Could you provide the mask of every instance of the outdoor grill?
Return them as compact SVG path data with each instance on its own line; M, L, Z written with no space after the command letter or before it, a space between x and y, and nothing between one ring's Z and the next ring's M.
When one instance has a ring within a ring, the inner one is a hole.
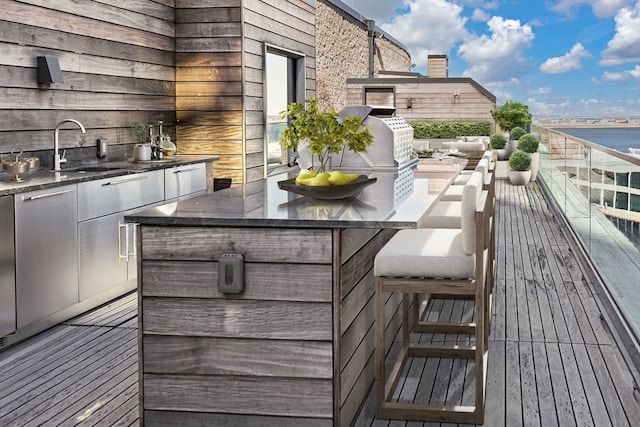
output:
M364 173L379 171L394 172L377 174L378 185L386 187L393 191L380 191L380 194L386 194L393 195L393 200L388 201L394 208L412 192L414 187L414 168L409 166L417 164L418 160L413 148L413 129L403 118L394 116L395 108L389 107L359 106L348 106L340 112L340 117L349 116L361 117L363 125L368 127L374 138L373 143L365 152L356 153L346 150L333 156L331 160L331 169L347 169Z
M364 152L356 153L346 150L332 157L331 162L332 168L385 169L401 169L418 161L413 149L413 129L403 118L394 116L395 108L391 107L357 106L347 106L340 113L340 117L351 116L360 117L364 126L368 127L374 138L373 144Z

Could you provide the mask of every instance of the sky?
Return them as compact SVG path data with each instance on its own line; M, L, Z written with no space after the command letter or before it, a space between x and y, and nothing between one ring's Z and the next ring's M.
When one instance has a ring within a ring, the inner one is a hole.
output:
M449 59L449 77L470 77L494 94L499 105L509 100L524 102L535 117L615 118L640 117L640 0L341 0L366 18L375 20L377 25L407 47L415 65L414 71L427 75L427 55L432 54L447 54Z

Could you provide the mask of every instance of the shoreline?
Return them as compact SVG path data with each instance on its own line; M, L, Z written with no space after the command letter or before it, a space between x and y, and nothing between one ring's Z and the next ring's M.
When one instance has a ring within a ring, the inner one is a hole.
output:
M546 128L555 129L565 129L569 128L574 129L586 129L591 128L595 129L608 128L640 128L640 123L563 123L541 122L533 122L534 125Z

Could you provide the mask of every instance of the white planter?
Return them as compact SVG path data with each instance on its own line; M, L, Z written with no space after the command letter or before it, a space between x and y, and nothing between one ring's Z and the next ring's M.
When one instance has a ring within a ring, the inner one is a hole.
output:
M535 182L536 181L539 169L539 152L535 152L530 154L531 160L530 168L531 172L531 181Z
M510 140L508 144L508 149L509 153L507 154L509 155L515 152L518 148L517 149L518 141L516 140Z
M508 170L508 176L511 184L516 185L525 185L529 183L531 179L531 170L522 171L518 171Z
M505 148L501 149L494 149L490 150L496 155L498 161L505 160L508 156L507 149L505 145Z

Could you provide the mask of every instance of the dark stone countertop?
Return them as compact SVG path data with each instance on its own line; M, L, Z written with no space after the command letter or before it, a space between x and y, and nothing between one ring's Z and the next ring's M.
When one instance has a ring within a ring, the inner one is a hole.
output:
M175 226L265 227L314 228L416 228L459 171L448 171L426 172L414 165L400 170L367 172L368 177L377 177L377 182L366 187L358 194L352 197L336 200L318 200L281 190L277 182L295 177L296 173L282 174L248 184L234 187L156 208L149 209L126 216L126 220L144 225Z
M160 169L165 169L181 165L218 160L218 157L209 155L189 155L179 154L174 161L142 162L125 161L107 162L75 163L63 164L61 172L55 172L41 168L27 173L21 176L25 178L22 182L11 181L11 176L0 170L0 196L15 194L99 179L138 173ZM83 171L82 168L109 168L109 170L99 171L91 170Z

